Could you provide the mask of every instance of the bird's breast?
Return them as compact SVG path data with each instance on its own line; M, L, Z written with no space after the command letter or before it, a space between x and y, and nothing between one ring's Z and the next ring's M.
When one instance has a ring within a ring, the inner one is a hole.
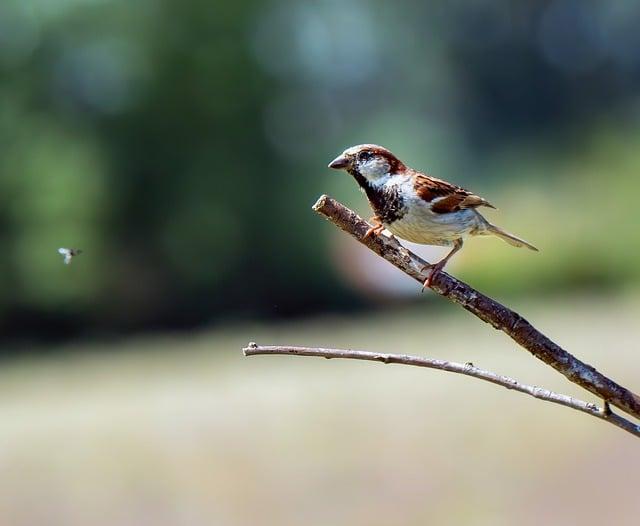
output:
M400 187L393 185L387 185L380 187L371 186L363 189L375 214L379 217L384 224L390 224L399 220L405 215L407 211Z

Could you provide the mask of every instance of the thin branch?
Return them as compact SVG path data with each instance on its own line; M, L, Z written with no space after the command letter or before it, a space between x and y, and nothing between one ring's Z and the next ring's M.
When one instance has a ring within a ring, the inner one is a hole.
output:
M436 293L461 306L482 320L505 333L536 357L552 367L569 379L602 399L635 417L640 419L640 397L599 372L593 367L581 361L563 349L540 332L520 315L462 282L445 273L441 272L434 277L431 289ZM354 237L360 242L420 283L426 280L429 270L425 271L426 262L403 246L394 238L384 235L363 238L370 226L355 213L330 197L323 195L312 208L341 229Z
M435 369L469 376L529 395L535 398L567 407L590 415L610 423L640 438L640 426L633 423L610 411L607 407L601 408L591 403L535 386L523 384L512 378L494 373L477 367L470 363L464 364L415 356L368 352L364 351L284 346L260 346L252 342L243 351L245 356L264 355L288 355L360 360L381 362L387 364L400 364Z

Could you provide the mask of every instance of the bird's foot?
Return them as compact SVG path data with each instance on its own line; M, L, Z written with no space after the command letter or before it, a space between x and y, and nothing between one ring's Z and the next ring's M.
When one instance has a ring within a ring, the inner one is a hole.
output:
M369 220L374 224L367 231L364 235L362 239L366 239L373 235L380 235L385 228L378 217L374 217Z
M377 235L376 236L381 234L385 227L381 225L379 226L375 226L368 229L363 238L364 239L366 239L373 235Z
M437 274L441 272L445 265L447 261L441 261L437 263L425 265L422 270L423 271L430 269L429 275L423 284L421 292L423 292L427 288L431 288L433 281Z
M427 279L423 283L422 291L423 293L425 288L431 288L434 279L442 270L447 263L455 253L459 251L462 247L463 243L461 239L456 239L458 240L453 241L453 249L442 259L435 264L431 264L425 265L422 270L423 271L429 268L432 269Z

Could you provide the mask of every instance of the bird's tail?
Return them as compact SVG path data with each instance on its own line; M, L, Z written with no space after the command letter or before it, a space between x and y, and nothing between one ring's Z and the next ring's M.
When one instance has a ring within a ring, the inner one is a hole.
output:
M509 244L516 247L525 247L536 252L539 251L536 247L524 240L494 225L489 223L487 226L487 232L496 236L500 238Z

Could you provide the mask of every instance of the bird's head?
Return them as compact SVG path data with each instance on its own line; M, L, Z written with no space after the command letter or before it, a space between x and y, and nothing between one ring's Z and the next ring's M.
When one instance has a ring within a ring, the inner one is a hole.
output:
M399 173L406 169L403 163L393 154L385 148L377 145L369 144L364 144L351 147L346 150L329 164L329 168L338 169L343 169L357 177L362 177L372 184L379 183L386 179L391 175Z

